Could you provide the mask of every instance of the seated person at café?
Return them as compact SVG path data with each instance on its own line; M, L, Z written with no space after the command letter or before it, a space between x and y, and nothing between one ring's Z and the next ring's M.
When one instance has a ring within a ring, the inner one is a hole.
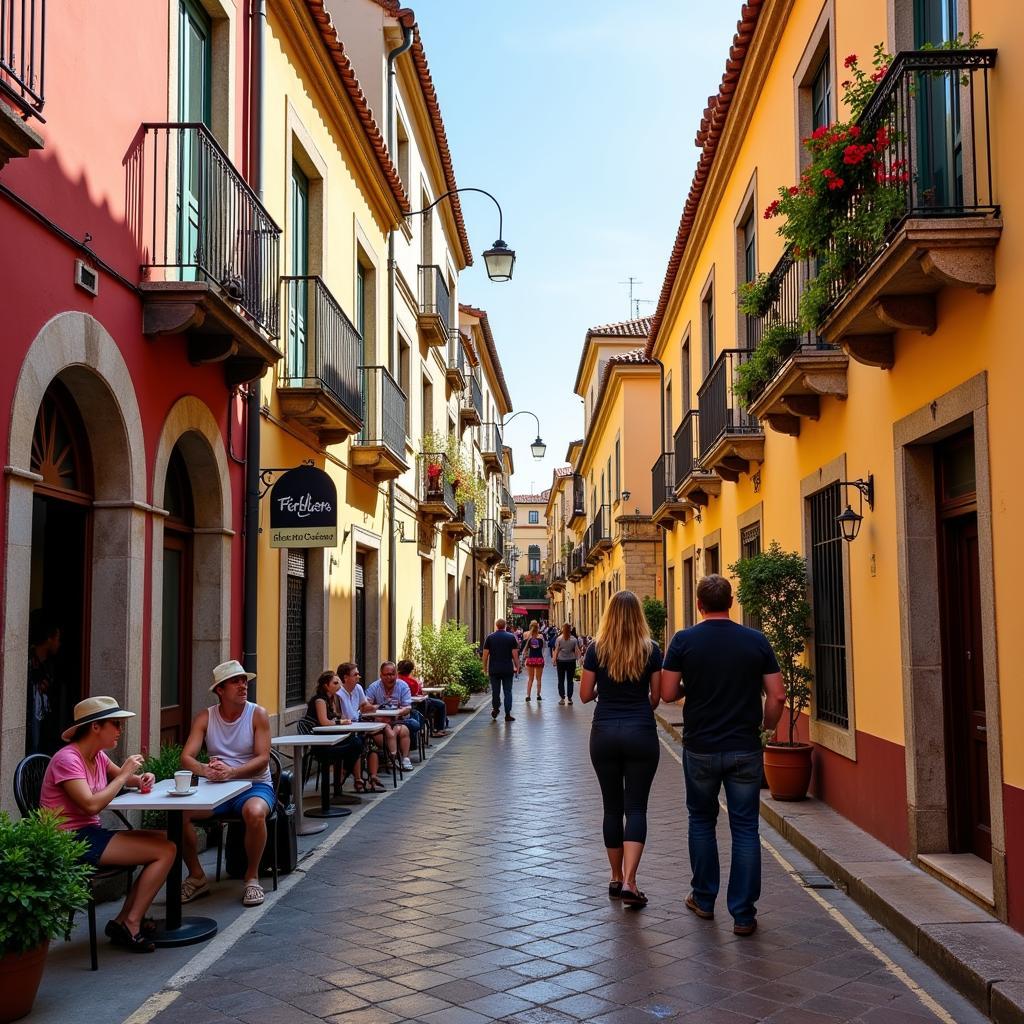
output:
M267 839L266 819L273 809L274 795L269 767L270 747L270 721L264 707L248 701L248 683L256 674L246 672L238 661L232 660L214 667L211 691L219 702L195 716L181 756L181 766L213 782L240 780L252 781L250 787L214 808L212 812L184 812L183 856L190 873L182 884L182 902L189 902L209 892L209 885L199 860L193 820L224 815L241 815L245 828L244 843L247 861L242 901L246 907L263 904L265 893L259 881L259 866ZM196 759L204 744L209 755L209 763L202 763Z
M377 709L368 699L360 683L361 675L357 665L352 662L345 662L338 665L336 674L342 683L336 695L344 716L353 721L358 721L364 712L368 714ZM368 787L371 792L381 792L386 788L378 777L379 760L377 750L377 739L372 735L367 735L363 748L369 775ZM354 780L355 792L364 792L366 788L362 779L362 764ZM379 734L383 743L383 734Z
M380 666L380 677L367 688L367 699L379 709L397 709L402 713L396 718L386 720L388 728L384 731L390 753L394 758L399 748L401 753L401 765L403 770L411 770L413 766L409 758L411 739L418 731L420 724L413 719L411 693L407 685L397 679L397 668L395 662L387 661ZM372 712L362 717L374 718Z
M308 703L304 720L312 727L350 724L354 719L346 715L338 696L342 684L338 675L333 670L325 670L318 678L313 696ZM330 762L334 768L334 787L336 796L340 792L345 778L353 772L362 755L362 738L357 733L345 737L334 747L317 748L316 757ZM362 779L356 777L356 790L361 791Z
M115 945L146 953L154 951L155 945L148 936L157 928L154 921L144 915L166 879L175 857L175 847L162 832L138 829L114 831L102 827L99 815L123 788L149 790L156 780L152 773L138 774L143 762L142 755L130 755L120 767L106 754L120 743L124 719L135 717L134 713L120 709L115 698L98 695L79 702L74 709L74 721L60 736L65 743L48 762L42 784L40 806L61 812L60 828L70 831L88 844L83 859L94 866L142 866L119 913L106 924L105 933Z
M441 737L447 735L449 724L444 701L432 696L426 696L421 706L430 718L433 725L433 735ZM400 660L397 664L398 679L408 685L413 698L424 696L422 682L413 676L415 665L411 660Z

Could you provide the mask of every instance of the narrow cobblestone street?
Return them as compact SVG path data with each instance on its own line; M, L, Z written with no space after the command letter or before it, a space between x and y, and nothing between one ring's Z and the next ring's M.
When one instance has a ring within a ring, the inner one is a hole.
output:
M485 709L390 797L360 820L306 876L256 920L255 927L154 1018L161 1024L305 1024L317 1020L372 1024L402 1021L460 1024L498 1020L531 1024L585 1020L613 1024L673 1020L720 1024L765 1020L799 1024L853 1020L894 1024L985 1019L842 894L826 888L814 899L771 851L801 872L809 866L773 832L767 829L759 932L752 938L736 939L721 898L715 922L698 921L683 908L688 876L680 765L665 746L652 794L649 842L638 880L652 901L644 911L632 912L606 898L607 868L600 838L600 800L586 750L591 711L587 706L560 707L549 667L542 702L523 703L524 684L516 683L515 723L493 722Z

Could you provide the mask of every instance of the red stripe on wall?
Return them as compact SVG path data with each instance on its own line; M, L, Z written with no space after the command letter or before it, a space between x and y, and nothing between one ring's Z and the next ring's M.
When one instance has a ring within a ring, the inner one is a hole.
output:
M1006 870L1008 894L1008 920L1010 925L1018 931L1024 932L1024 790L1003 783L1003 810L1006 844Z

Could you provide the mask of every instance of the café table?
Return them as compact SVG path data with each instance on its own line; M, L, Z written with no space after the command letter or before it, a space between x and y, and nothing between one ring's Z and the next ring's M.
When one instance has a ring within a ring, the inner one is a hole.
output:
M250 788L252 782L244 780L213 782L200 778L198 786L192 787L188 795L178 796L168 794L174 790L174 779L157 781L147 795L133 789L112 799L109 808L123 812L133 810L166 811L168 837L176 846L176 855L166 879L166 918L149 937L158 946L172 947L198 943L216 935L218 925L214 919L203 917L182 917L181 889L182 881L182 841L184 812L209 812L219 805Z
M444 694L444 687L422 687L422 691L424 694L437 696Z
M354 722L342 725L313 726L313 734L333 734L350 735L354 734L369 735L377 734L383 731L385 727L383 723L365 722ZM359 797L353 797L343 794L344 802L358 804L363 802Z
M312 835L323 831L327 825L307 822L306 818L331 818L348 816L351 812L344 808L333 808L330 803L329 774L330 764L326 758L321 759L320 765L321 779L321 805L320 810L304 811L302 769L303 760L306 748L335 746L345 738L340 735L295 734L278 736L271 739L272 748L292 748L294 782L296 797L296 829L298 835Z

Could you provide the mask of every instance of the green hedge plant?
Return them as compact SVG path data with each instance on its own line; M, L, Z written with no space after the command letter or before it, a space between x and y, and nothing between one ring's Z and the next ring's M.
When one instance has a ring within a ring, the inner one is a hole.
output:
M642 609L653 639L663 648L665 644L665 628L667 620L667 612L665 604L660 599L644 596L642 603Z
M69 937L72 912L86 908L90 896L88 881L93 869L82 860L87 844L59 826L59 813L42 808L15 822L5 813L0 813L0 954L18 954L28 952L58 936Z

